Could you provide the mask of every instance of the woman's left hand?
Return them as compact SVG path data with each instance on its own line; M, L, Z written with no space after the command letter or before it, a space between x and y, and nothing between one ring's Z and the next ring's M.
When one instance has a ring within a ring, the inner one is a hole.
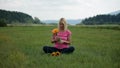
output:
M62 40L61 39L60 43L66 43L68 41Z
M65 41L64 40L60 40L60 43L64 43Z
M62 43L69 44L70 44L70 42L65 40L61 40L60 43L61 43L64 44Z

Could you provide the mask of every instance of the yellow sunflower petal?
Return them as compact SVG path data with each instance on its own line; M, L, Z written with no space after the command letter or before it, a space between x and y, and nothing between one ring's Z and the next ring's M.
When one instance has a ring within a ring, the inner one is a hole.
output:
M52 30L53 35L54 34L59 32L60 31L56 28Z

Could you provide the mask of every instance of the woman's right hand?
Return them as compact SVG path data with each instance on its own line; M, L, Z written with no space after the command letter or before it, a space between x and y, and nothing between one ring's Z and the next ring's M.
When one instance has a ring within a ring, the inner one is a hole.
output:
M51 43L55 43L56 41L55 40L51 40Z

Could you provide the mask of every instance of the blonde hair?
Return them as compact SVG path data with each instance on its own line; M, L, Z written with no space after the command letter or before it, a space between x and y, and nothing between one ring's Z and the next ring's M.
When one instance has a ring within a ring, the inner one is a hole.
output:
M64 25L64 30L67 30L67 23L65 19L66 18L61 18L58 24L58 28L60 31L60 23L63 23Z

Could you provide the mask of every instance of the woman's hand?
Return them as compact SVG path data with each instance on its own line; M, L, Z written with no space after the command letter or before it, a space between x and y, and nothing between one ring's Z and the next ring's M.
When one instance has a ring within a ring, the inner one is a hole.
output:
M63 40L59 37L57 35L54 39L53 38L51 42L54 43L59 42L57 43L66 44L70 44L70 43L69 39L67 42L67 40Z
M60 40L60 37L56 36L55 38L51 40L52 43L59 42L60 42L61 38Z
M59 40L61 41L58 41L58 43L63 44L70 44L70 41L63 40Z
M55 43L56 42L53 38L51 41L51 43Z

